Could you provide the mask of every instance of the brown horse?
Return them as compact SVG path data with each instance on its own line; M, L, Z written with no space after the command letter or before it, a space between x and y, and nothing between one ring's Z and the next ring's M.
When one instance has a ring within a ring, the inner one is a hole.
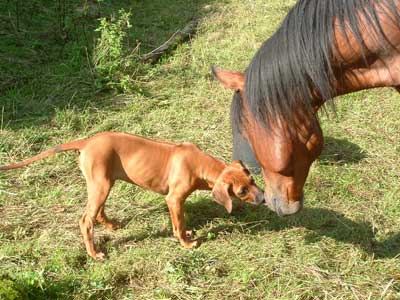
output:
M300 0L290 11L277 31L260 48L244 73L222 70L213 68L214 75L226 87L235 90L231 111L231 115L234 141L234 156L250 163L253 156L261 168L266 186L265 196L268 207L280 215L288 215L298 212L303 206L303 188L311 165L321 153L323 146L323 137L316 113L326 101L340 95L356 91L378 87L393 87L400 91L400 0Z

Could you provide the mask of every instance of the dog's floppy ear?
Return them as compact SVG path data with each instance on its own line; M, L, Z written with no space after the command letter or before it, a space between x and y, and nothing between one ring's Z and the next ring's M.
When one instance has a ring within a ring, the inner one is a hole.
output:
M224 206L229 214L232 210L232 200L230 196L229 195L229 184L225 183L221 181L217 181L217 182L214 186L213 191L212 189L212 194L215 199L216 202Z

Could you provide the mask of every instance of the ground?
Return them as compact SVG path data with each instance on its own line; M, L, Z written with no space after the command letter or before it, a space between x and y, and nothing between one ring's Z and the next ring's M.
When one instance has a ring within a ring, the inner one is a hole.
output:
M77 222L84 210L86 193L84 181L77 166L77 154L61 154L19 170L0 173L0 298L13 299L400 299L400 191L399 187L400 167L400 95L392 89L378 89L342 97L336 100L336 114L320 115L325 138L325 149L319 160L314 163L305 187L305 209L295 216L280 218L265 208L255 207L236 202L231 216L213 201L210 192L196 192L186 201L187 223L204 242L198 249L184 250L172 237L172 229L164 197L125 183L117 183L108 200L106 210L110 217L122 222L124 228L111 232L98 225L95 229L96 245L108 254L106 260L98 263L86 255ZM85 16L79 16L78 1L60 1L78 15L65 21L71 36L66 37L53 21L52 6L42 7L38 0L19 8L20 19L17 24L15 0L0 5L0 37L0 164L10 163L33 155L54 145L107 130L124 131L162 140L194 142L211 154L226 161L231 159L232 148L229 121L229 106L232 94L211 78L210 65L243 71L261 43L274 32L294 1L231 0L173 1L102 1ZM139 40L143 54L157 46L192 19L200 20L197 35L164 56L157 64L148 67L137 79L137 88L129 92L104 90L94 83L83 44L92 42L92 37L85 37L84 32L91 33L98 23L98 14L111 15L121 6L132 12L130 40L134 45ZM33 9L42 16L39 21L27 18ZM68 23L68 21L92 18L86 27L85 22Z

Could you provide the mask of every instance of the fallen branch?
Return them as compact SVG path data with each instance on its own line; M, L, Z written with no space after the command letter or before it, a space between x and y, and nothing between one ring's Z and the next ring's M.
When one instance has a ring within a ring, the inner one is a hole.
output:
M160 46L148 53L142 56L141 59L142 61L154 63L155 62L165 53L171 48L175 46L180 43L184 42L189 39L191 35L193 35L197 28L198 23L197 21L193 21L188 24L181 30L176 31L167 41Z

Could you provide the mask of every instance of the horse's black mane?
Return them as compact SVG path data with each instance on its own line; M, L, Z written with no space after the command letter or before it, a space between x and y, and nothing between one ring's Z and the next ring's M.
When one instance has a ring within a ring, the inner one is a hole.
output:
M271 122L280 118L293 126L293 112L295 108L301 110L305 113L311 113L311 88L325 101L334 97L335 93L332 86L338 66L333 66L331 62L333 49L336 45L334 35L334 19L339 21L342 32L348 31L352 32L365 55L366 49L362 39L361 30L368 30L380 39L387 41L377 17L376 5L393 14L392 16L400 20L394 1L399 0L300 0L290 11L277 31L263 44L254 57L246 72L246 94L250 109L257 120L268 127ZM236 96L233 105L233 123L241 123L241 98ZM359 19L360 14L367 19L370 26L366 28L360 28Z

